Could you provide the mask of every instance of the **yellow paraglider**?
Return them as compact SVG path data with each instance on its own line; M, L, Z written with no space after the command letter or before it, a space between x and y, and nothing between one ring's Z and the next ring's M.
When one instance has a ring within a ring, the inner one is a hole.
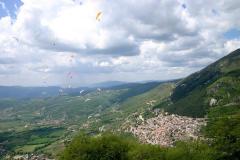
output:
M102 12L98 12L96 16L96 20L100 21L102 14Z

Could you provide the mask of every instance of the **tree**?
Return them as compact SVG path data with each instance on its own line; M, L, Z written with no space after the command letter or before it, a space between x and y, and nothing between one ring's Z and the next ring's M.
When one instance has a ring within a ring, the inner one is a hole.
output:
M89 137L83 134L81 134L75 138L65 150L60 159L65 160L124 160L128 159L127 154L131 144L127 141L118 136L112 135L109 134L97 137Z
M219 159L230 160L239 160L240 154L240 115L239 113L234 115L228 116L218 117L214 118L210 118L205 131L206 135L210 140L214 148L218 151L220 156Z

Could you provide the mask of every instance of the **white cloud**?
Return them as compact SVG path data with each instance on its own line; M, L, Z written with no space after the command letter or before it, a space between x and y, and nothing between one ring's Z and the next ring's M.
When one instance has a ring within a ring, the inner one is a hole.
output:
M225 44L224 42L224 45L226 52L230 52L239 48L240 48L240 40L238 39L234 39L236 40L231 40L226 42Z
M23 5L18 9L16 19L13 19L9 16L0 18L0 76L5 77L0 80L1 85L7 84L42 85L42 77L48 77L49 84L60 84L70 83L66 76L67 72L74 72L74 77L70 82L76 85L106 80L124 80L129 81L153 79L167 79L183 77L203 67L233 50L239 48L240 42L239 37L232 39L227 39L222 35L231 28L240 28L240 18L240 3L236 0L227 1L221 0L217 2L204 0L195 1L189 0L164 0L160 1L156 0L131 0L112 1L104 0L86 0L82 1L62 0L40 0L36 1L30 0L23 0ZM95 19L96 15L100 10L103 14L100 22ZM3 2L0 5L7 10Z

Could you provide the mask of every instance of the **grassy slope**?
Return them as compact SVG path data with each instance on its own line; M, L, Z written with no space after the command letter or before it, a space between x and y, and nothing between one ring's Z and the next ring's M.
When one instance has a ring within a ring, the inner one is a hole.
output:
M101 116L100 119L101 120L94 124L99 127L104 125L107 129L111 129L118 130L122 123L126 121L128 117L137 112L139 114L144 112L147 110L152 108L153 107L146 104L146 103L153 100L156 100L156 104L161 102L165 100L170 94L174 86L174 83L164 83L151 90L142 94L132 97L121 103L116 106L114 106L105 111Z
M2 146L10 151L23 152L30 152L34 151L37 147L42 147L50 144L57 140L63 135L64 131L64 129L62 128L56 128L49 127L45 128L41 128L29 130L27 130L19 132L8 132L0 133L0 142Z
M0 142L4 142L3 147L9 151L22 152L30 152L39 150L48 151L57 151L52 148L57 147L62 145L61 141L73 133L67 130L68 127L75 125L75 130L79 129L80 125L86 121L89 114L97 113L112 105L114 100L124 91L116 90L118 91L109 91L95 92L87 94L83 96L64 96L41 99L18 100L18 101L8 99L8 100L5 99L0 101L1 106L0 113L0 138L4 138ZM62 122L59 124L53 124L56 120ZM55 127L61 127L61 131L56 130ZM86 102L86 99L92 99L90 100ZM38 123L43 122L42 125ZM43 149L47 147L47 150ZM38 129L39 127L41 131Z
M174 84L172 83L164 83L166 84L159 85L159 86L155 88L150 91L140 95L133 97L122 103L121 108L121 110L125 112L126 114L131 113L138 111L143 111L150 106L146 103L152 100L153 100L157 101L154 103L157 104L161 102L165 99L168 98L171 92L174 87Z
M207 114L208 109L210 108L209 103L210 99L213 98L217 99L218 103L216 104L220 106L226 105L231 103L236 104L240 104L240 58L240 50L236 50L200 71L193 74L187 77L180 82L174 90L170 100L164 104L160 104L155 107L161 107L170 112L194 117L202 117Z
M30 99L20 100L4 99L0 100L0 131L1 135L8 135L11 129L11 135L4 138L10 141L4 145L11 151L25 152L42 151L49 153L55 152L58 147L60 151L63 146L63 141L72 137L76 133L68 130L68 127L78 131L83 124L90 123L89 127L85 128L89 133L98 133L101 126L105 126L105 129L113 130L117 130L126 119L130 115L135 112L142 112L150 107L145 103L152 100L156 100L156 103L160 103L164 99L169 96L173 88L173 83L161 83L160 85L156 83L150 83L150 85L144 84L142 85L136 84L125 87L115 88L98 92L93 92L80 96L62 96L38 99ZM48 137L37 135L33 133L39 127L48 132L48 128L63 127L60 135L56 136L61 138ZM56 120L61 122L58 124L52 124L47 122L53 122ZM35 135L31 138L26 138L28 134ZM17 141L16 139L24 139L24 141ZM46 122L46 124L39 124L39 122ZM24 126L28 124L28 128ZM89 118L90 115L93 118ZM40 143L39 140L43 140Z

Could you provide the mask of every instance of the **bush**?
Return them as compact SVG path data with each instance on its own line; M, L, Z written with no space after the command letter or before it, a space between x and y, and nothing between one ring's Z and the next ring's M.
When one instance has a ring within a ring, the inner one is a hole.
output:
M166 153L166 160L213 160L215 159L216 151L208 146L209 145L202 143L204 142L197 141L193 141L195 142L178 142L175 147L171 148L170 147Z
M98 137L89 137L83 134L81 134L75 138L65 150L60 159L65 160L123 160L127 159L129 149L131 144L127 141L119 137L112 135L105 135Z
M213 118L210 119L207 126L205 130L206 135L211 141L213 147L219 152L219 156L221 156L217 159L232 160L239 160L240 154L240 114L235 114L237 115L225 116L224 118L224 116Z
M162 148L159 146L155 145L141 144L131 139L120 136L109 134L104 134L103 136L95 137L90 137L83 134L80 134L68 145L63 153L60 157L61 160L215 160L215 151L208 146L208 145L201 142L183 142L177 143L176 147L170 148Z
M152 145L145 145L135 144L135 147L131 148L131 150L129 150L128 159L131 160L164 160L165 158L165 150L161 148L160 147L155 145L156 146Z

